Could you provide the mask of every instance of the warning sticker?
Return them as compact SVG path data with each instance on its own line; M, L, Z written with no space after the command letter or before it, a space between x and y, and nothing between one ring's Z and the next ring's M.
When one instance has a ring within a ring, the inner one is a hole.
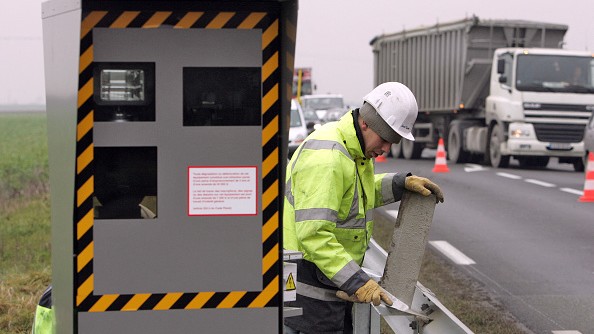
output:
M253 166L247 167L188 167L189 182L189 215L257 215L257 167Z
M287 291L294 290L296 289L294 279L292 273L289 273L288 277L286 281L285 290Z

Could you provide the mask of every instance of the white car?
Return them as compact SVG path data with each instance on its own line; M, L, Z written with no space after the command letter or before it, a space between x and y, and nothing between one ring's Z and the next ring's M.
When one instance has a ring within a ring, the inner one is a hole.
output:
M301 103L305 112L315 111L318 117L322 120L325 118L327 112L331 110L339 110L343 112L343 115L346 111L342 95L338 94L318 94L314 95L306 95L301 97Z
M308 131L304 117L303 111L299 103L294 99L291 102L290 121L290 125L288 143L288 154L289 160L300 144L304 141L308 134Z

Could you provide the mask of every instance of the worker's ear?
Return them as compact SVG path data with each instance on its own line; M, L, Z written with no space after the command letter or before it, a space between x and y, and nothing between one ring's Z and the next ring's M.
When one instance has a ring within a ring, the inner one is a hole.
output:
M361 117L360 122L360 126L361 130L367 130L368 126L368 125Z

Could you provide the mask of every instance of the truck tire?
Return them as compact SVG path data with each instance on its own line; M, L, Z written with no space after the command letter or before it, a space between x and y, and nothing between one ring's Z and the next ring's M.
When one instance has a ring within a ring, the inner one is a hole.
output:
M451 123L449 131L448 130L447 152L449 160L455 163L464 163L468 162L469 153L463 149L463 139L461 129L458 122Z
M508 155L502 155L500 149L500 143L504 141L503 129L497 124L495 124L490 127L489 132L488 139L488 148L486 153L486 157L492 166L496 168L506 168L509 166L510 156Z
M587 160L586 162L584 161L585 159L580 158L576 158L573 162L574 170L577 172L583 172L585 169L586 164L587 166Z
M410 141L406 139L402 139L401 141L402 151L403 157L407 160L415 159L419 159L421 157L422 151L424 147L423 144L422 144L415 142Z
M392 157L396 159L401 158L402 158L403 154L402 153L402 142L399 142L401 143L391 145L391 151Z

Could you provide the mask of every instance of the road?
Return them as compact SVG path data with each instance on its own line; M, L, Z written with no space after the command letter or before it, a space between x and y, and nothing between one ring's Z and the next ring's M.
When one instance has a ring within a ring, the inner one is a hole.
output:
M483 284L525 325L535 333L558 334L579 334L594 333L594 202L582 203L578 201L584 188L584 173L574 172L571 165L558 163L553 158L546 169L520 169L512 158L511 168L501 169L471 164L448 164L449 173L432 173L435 162L434 151L425 150L421 160L409 160L388 158L386 162L376 164L376 172L395 171L409 171L416 175L428 177L440 185L445 194L445 203L437 205L429 237L430 247L434 247L462 270ZM396 203L385 210L398 209ZM457 255L451 251L461 251Z

